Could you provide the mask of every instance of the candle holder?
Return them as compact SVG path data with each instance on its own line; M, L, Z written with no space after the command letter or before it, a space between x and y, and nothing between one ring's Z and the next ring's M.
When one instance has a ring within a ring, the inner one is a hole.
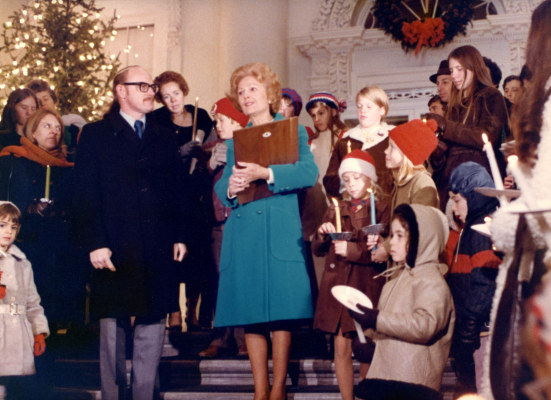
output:
M485 196L490 197L494 197L498 198L503 196L507 199L514 199L520 197L522 191L515 189L499 189L488 187L478 187L473 190Z
M328 233L332 240L337 241L347 241L353 238L353 232L334 232L332 233Z
M364 234L369 235L376 235L383 231L385 227L385 225L381 223L377 224L374 224L366 226L361 228Z

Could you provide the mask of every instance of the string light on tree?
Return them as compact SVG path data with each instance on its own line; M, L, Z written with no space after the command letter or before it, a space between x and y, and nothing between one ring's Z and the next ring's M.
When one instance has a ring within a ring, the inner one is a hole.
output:
M0 58L7 61L0 68L0 98L4 103L10 91L18 87L23 87L32 79L45 79L56 90L59 101L58 108L62 114L77 112L89 120L102 113L112 97L109 88L120 63L118 55L104 54L104 47L107 39L114 40L116 33L114 24L119 17L114 13L111 18L101 18L102 8L95 7L96 0L51 0L29 2L11 15L3 25L0 41ZM101 105L96 99L102 98Z

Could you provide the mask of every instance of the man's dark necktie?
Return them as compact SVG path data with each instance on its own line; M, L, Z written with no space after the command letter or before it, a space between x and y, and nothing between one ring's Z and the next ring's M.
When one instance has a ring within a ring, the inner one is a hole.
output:
M139 120L136 120L134 125L134 129L140 139L142 139L143 134L143 130L144 126L143 122Z

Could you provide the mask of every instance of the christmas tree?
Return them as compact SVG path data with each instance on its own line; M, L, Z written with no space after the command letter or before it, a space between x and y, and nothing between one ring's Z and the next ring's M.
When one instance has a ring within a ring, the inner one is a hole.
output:
M11 60L0 67L0 88L4 104L10 92L19 87L23 87L32 79L42 79L47 81L58 96L58 109L62 114L75 113L82 115L86 120L93 120L100 116L112 98L111 84L120 64L118 55L107 56L103 52L106 40L114 40L116 33L114 24L117 19L115 15L106 22L99 17L102 9L95 6L95 0L35 0L14 13L4 25L3 43L0 47L2 58Z

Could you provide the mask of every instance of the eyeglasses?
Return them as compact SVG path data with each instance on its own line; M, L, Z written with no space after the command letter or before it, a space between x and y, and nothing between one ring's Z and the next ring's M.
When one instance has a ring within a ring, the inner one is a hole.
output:
M53 125L49 123L42 123L40 124L44 129L48 130L52 130L53 128L57 133L61 132L61 126L59 125Z
M124 82L123 85L127 85L128 86L133 85L138 86L139 91L145 93L147 93L150 88L152 89L154 93L158 93L159 87L157 84L149 84L145 82Z

